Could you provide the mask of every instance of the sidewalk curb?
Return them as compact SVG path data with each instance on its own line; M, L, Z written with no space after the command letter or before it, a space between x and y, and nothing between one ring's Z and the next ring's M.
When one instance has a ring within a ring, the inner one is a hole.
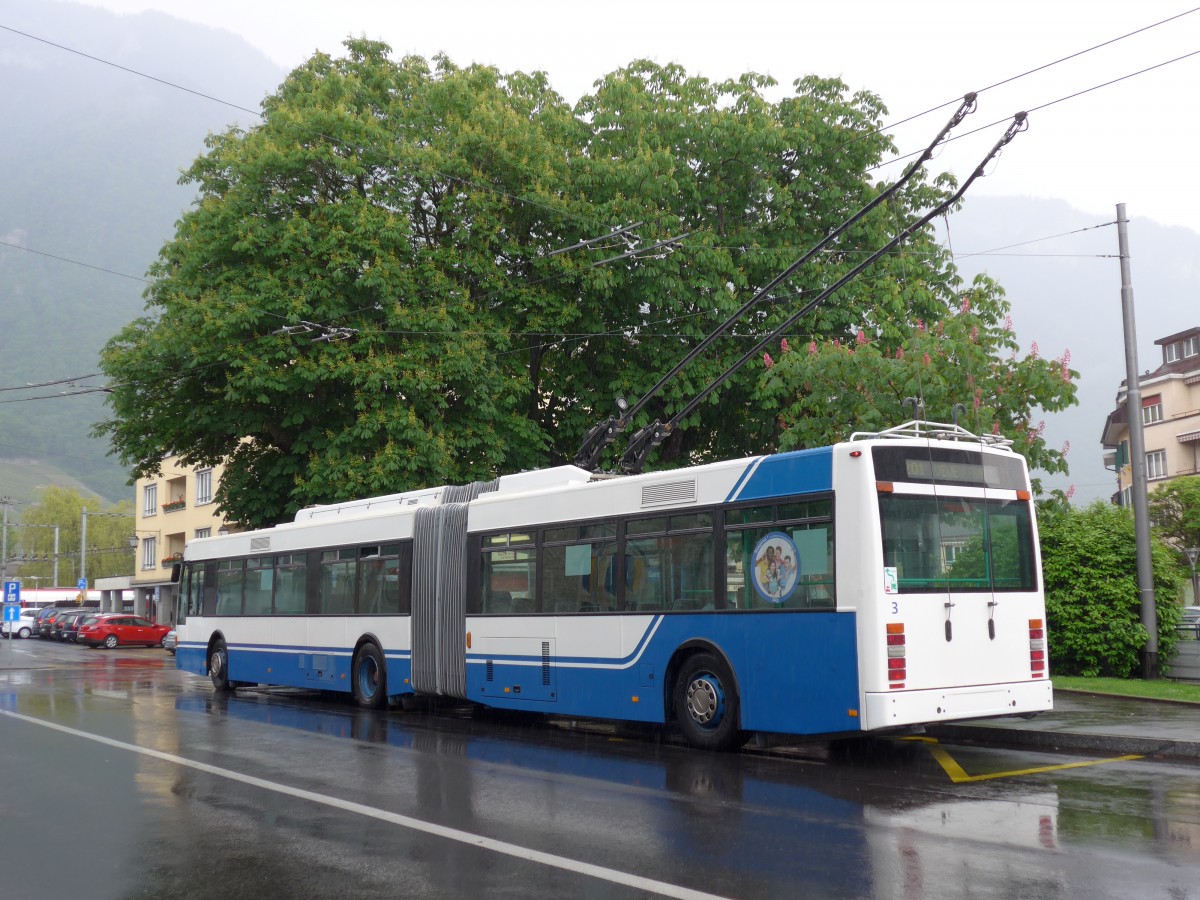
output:
M976 725L944 724L926 727L927 735L949 743L976 743L1011 747L1040 749L1056 752L1067 751L1113 755L1134 754L1161 759L1200 762L1200 741L1185 741L1118 735L1037 730Z

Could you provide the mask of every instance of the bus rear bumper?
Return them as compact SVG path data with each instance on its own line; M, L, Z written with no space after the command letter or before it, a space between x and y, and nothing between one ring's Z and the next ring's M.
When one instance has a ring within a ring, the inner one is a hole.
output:
M1053 692L1051 681L1035 681L939 689L894 691L885 694L868 692L865 696L863 729L873 730L898 726L983 718L1014 716L1045 711L1053 709Z

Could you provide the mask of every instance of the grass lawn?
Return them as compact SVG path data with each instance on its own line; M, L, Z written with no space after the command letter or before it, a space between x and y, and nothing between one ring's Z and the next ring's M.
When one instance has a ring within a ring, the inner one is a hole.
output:
M1054 675L1052 671L1051 676L1055 688L1152 699L1182 701L1200 703L1200 684L1175 682L1164 679L1155 681L1132 679L1073 677Z

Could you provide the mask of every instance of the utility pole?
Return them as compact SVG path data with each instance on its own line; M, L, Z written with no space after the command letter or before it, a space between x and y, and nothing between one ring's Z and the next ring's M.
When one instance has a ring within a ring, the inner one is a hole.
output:
M83 592L86 598L86 565L87 525L88 517L87 508L83 507L82 511L81 532L80 563L80 571L79 578L84 581L85 587Z
M10 497L0 497L0 504L3 508L3 515L2 536L0 536L0 580L6 573L8 558L7 540L8 530L8 511L12 501Z
M1142 656L1144 679L1156 679L1160 677L1158 653L1158 631L1151 556L1146 475L1146 465L1133 304L1133 292L1130 268L1125 203L1116 205L1121 279L1121 298L1127 377L1127 393L1126 406L1129 423L1133 510L1134 514L1138 589L1140 601L1140 619L1148 635Z

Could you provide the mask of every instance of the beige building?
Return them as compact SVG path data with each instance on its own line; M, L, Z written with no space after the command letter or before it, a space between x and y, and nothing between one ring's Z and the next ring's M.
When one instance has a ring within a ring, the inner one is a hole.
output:
M193 470L180 465L178 457L164 458L158 477L138 479L135 486L136 536L135 570L127 585L134 592L134 610L158 622L174 623L176 586L171 583L172 568L181 559L185 545L191 539L220 533L227 527L218 515L213 498L224 467L201 468Z
M1145 450L1145 468L1148 490L1153 491L1158 485L1176 477L1200 474L1200 326L1155 341L1162 351L1161 365L1139 378ZM1107 416L1102 438L1106 467L1116 473L1116 491L1112 499L1117 505L1131 505L1132 472L1130 467L1129 424L1126 405L1127 385L1124 381L1117 394L1115 410Z

